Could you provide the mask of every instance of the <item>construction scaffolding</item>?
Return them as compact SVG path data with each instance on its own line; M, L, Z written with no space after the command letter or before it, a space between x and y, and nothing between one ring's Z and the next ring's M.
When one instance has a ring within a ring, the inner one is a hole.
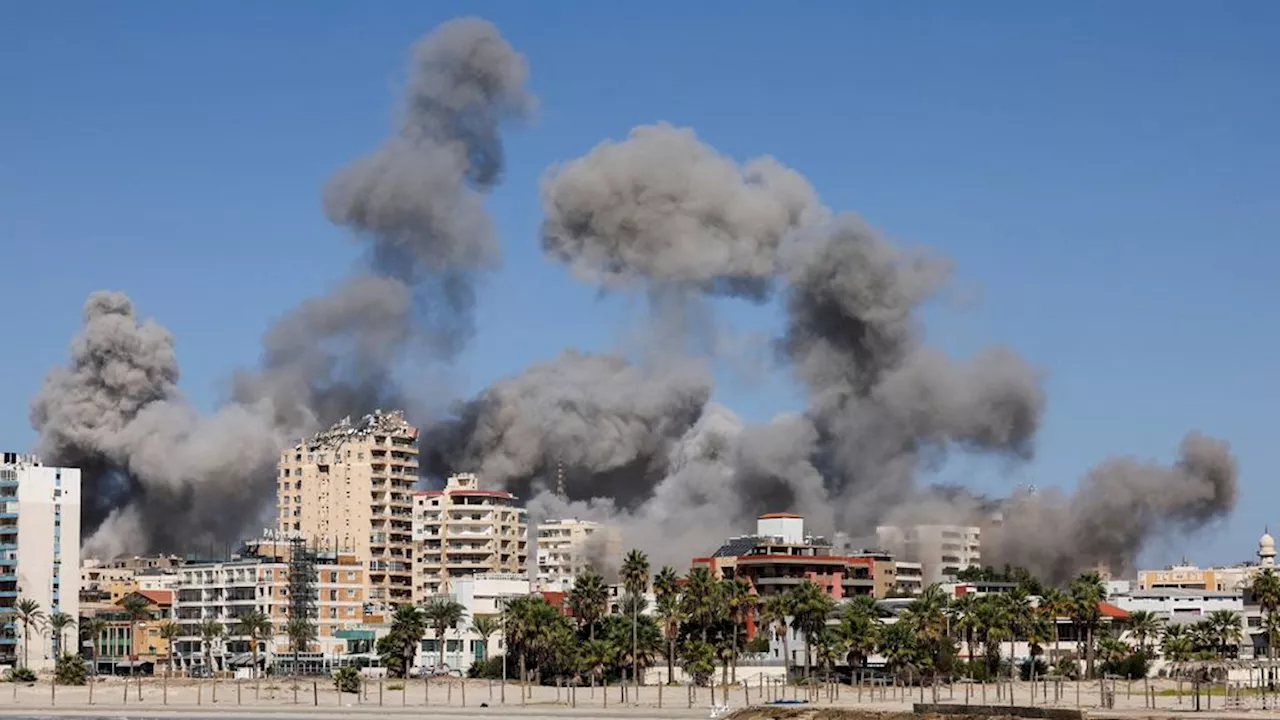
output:
M316 593L315 584L319 581L316 566L318 559L316 549L300 538L290 539L289 566L289 615L291 619L304 618L312 623L316 618Z

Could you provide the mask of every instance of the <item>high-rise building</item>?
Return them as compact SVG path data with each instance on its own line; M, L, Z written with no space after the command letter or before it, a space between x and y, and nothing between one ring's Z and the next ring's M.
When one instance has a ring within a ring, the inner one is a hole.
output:
M383 609L412 601L413 597L413 489L418 477L417 429L410 425L399 411L385 412L379 411L353 422L349 418L282 452L279 464L277 530L290 537L302 538L307 544L355 553L367 566L368 600Z
M11 664L21 657L36 671L51 668L60 652L75 649L57 647L60 640L52 633L31 633L30 647L25 647L15 617L15 607L20 599L34 601L45 616L60 613L79 618L80 552L80 470L45 466L35 456L5 453L0 458L0 664Z
M604 567L616 567L620 564L622 551L621 533L617 527L590 521L574 519L549 520L536 526L537 581L541 589L566 589L572 586L575 577L589 569L601 572Z
M922 567L922 580L924 585L947 582L955 582L957 573L969 567L981 565L980 528L975 526L937 525L914 525L910 526L881 526L876 528L880 547L890 552L896 559L911 563L920 563Z
M527 573L527 530L525 509L518 506L516 497L509 492L483 489L477 476L468 472L449 477L445 489L414 493L413 536L418 551L414 560L414 601L419 602L428 596L452 592L452 581L457 578L492 573Z

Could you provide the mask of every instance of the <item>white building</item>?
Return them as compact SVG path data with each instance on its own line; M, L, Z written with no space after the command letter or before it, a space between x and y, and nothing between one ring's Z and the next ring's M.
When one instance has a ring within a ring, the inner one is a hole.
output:
M1203 619L1214 611L1225 610L1240 613L1244 612L1243 592L1174 588L1157 588L1149 590L1135 590L1126 595L1116 594L1108 601L1128 612L1143 611L1153 612L1167 622L1193 622Z
M888 551L898 560L922 564L922 581L924 585L946 582L955 582L957 573L968 567L981 565L980 537L982 531L976 526L936 525L915 525L911 526L877 526L877 536L880 547Z
M504 641L500 630L486 640L472 629L475 618L483 616L499 618L508 599L531 594L531 584L526 574L490 573L454 579L451 597L465 608L464 617L447 635L445 645L445 665L466 672L474 662L484 657L494 657L503 654ZM422 643L417 663L423 667L433 667L439 663L439 648L434 630L429 630Z
M44 466L33 456L5 452L0 460L0 665L8 665L25 658L35 670L52 669L58 653L76 648L57 648L58 639L46 631L32 632L29 647L24 647L22 633L14 618L15 606L20 599L35 601L45 616L60 612L79 618L80 562L80 470Z
M536 531L537 582L540 588L561 590L571 587L575 578L590 568L601 573L605 567L617 568L621 561L621 533L617 527L576 519L550 520L538 525Z

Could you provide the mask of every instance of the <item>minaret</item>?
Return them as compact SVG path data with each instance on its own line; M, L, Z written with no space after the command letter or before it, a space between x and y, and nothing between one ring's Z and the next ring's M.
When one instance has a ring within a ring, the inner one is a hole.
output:
M1269 533L1269 527L1266 527L1263 534L1259 540L1258 554L1260 565L1267 567L1274 567L1277 552L1274 539Z

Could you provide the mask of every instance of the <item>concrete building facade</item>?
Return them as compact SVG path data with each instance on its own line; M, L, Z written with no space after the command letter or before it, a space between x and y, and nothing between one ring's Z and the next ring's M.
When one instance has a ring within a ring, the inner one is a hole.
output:
M562 519L540 523L536 528L537 583L541 589L561 589L571 587L575 578L590 568L600 572L607 567L616 567L621 563L622 547L621 533L619 528L591 521L572 519Z
M877 526L877 536L880 547L890 552L899 560L920 563L922 567L922 581L924 585L946 582L955 582L957 573L971 566L980 566L982 561L980 547L981 529L975 526L937 525L914 525L910 526Z
M275 541L261 541L247 546L245 556L224 561L192 563L181 568L172 612L182 631L173 653L181 667L202 666L205 662L200 626L203 621L211 619L222 623L228 635L213 648L214 663L219 671L245 662L251 650L247 636L237 634L237 618L246 611L257 610L267 615L272 622L274 634L271 640L260 644L259 651L267 659L272 653L283 652L289 645L286 628L290 615L290 545ZM333 655L345 651L346 641L337 634L340 629L363 622L367 584L364 563L351 551L320 550L315 552L312 600L316 615L313 619L318 634L305 652Z
M31 633L30 646L26 647L15 617L18 600L33 600L46 617L58 612L79 618L81 482L79 469L44 466L35 456L5 453L0 458L0 666L26 660L34 670L52 669L59 652L74 651L78 645L71 636L64 641L72 647L59 648L60 639L48 633Z
M280 532L315 545L357 555L365 564L369 601L385 609L413 601L413 489L418 477L418 432L399 411L385 412L379 411L353 422L349 418L282 452L278 465L277 527Z
M528 560L526 510L518 506L516 496L504 491L482 489L478 476L468 473L451 475L442 490L421 491L413 495L412 532L415 547L413 597L418 603L432 595L454 593L453 582L460 578L498 573L526 573Z

